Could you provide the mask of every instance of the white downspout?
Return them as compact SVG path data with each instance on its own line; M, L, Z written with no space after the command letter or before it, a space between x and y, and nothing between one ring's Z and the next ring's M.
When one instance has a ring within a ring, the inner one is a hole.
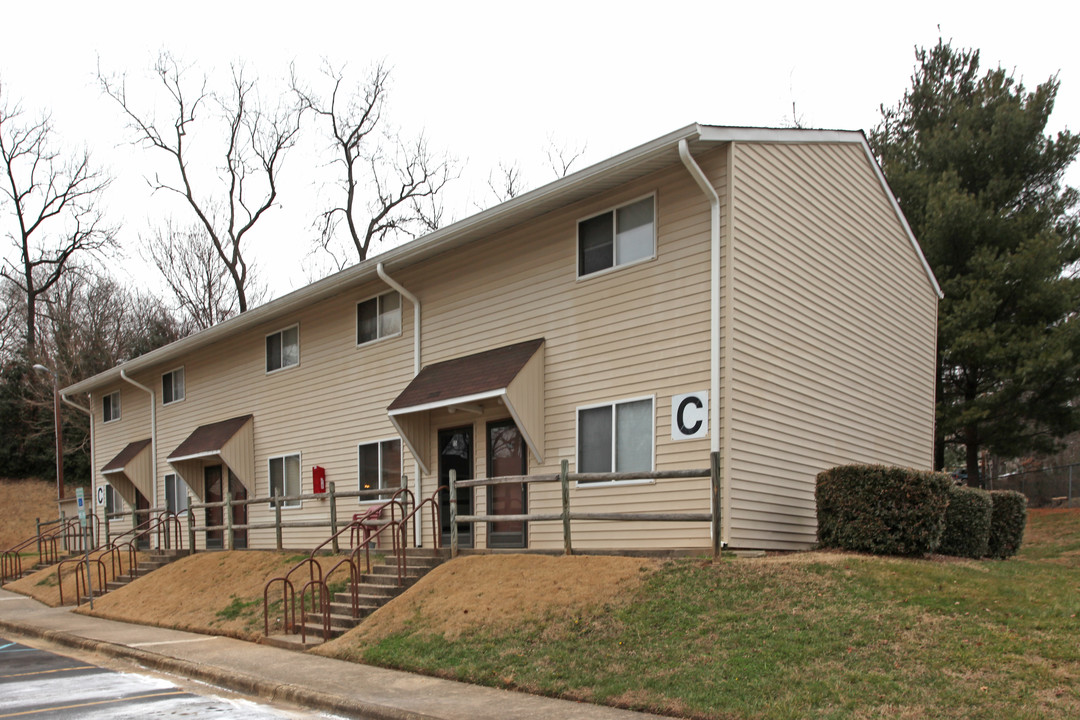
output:
M150 395L151 407L151 444L152 466L152 486L153 498L150 499L150 505L151 509L156 508L158 493L158 480L157 455L156 451L157 441L156 414L156 395L153 390L131 379L123 368L120 371L121 378Z
M95 476L97 472L95 457L94 420L93 413L91 409L78 404L68 399L66 395L61 394L60 398L63 403L80 411L88 415L89 421L90 443L90 457L91 489L92 494L95 494ZM95 516L97 513L96 499L92 500ZM106 544L108 544L108 538L106 538Z
M686 139L681 139L678 145L680 159L710 203L710 420L712 428L710 444L712 452L719 452L728 445L724 441L731 429L721 422L721 297L721 293L730 293L729 282L722 287L720 282L721 256L720 196L690 153ZM727 518L722 514L725 503L721 502L721 539L726 545L728 528ZM727 473L723 473L720 480L724 498L729 497L730 492ZM725 405L730 405L730 397L724 396L723 401ZM729 336L727 347L731 347Z
M421 367L421 305L419 299L391 277L387 273L382 262L378 262L376 268L377 274L384 282L413 304L414 310L414 377L419 374ZM421 470L418 461L414 460L414 496L419 503L421 489ZM414 527L414 545L418 548L422 546L422 514L418 513L415 518Z

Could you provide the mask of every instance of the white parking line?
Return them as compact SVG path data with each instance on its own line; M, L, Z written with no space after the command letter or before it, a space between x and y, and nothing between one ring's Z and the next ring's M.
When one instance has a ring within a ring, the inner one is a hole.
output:
M140 643L133 643L128 646L132 647L141 647L159 645L179 644L201 642L220 639L217 635L212 637L167 641L148 642Z

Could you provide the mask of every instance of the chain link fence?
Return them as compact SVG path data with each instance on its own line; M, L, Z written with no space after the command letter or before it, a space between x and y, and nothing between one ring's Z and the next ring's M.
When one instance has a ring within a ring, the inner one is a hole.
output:
M988 479L985 489L992 490L1013 490L1026 495L1030 508L1054 507L1080 507L1080 463L1031 471L1007 473Z

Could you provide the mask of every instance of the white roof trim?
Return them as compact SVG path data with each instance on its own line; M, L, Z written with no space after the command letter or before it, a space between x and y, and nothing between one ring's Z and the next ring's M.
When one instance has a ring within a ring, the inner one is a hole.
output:
M397 409L387 413L390 417L427 411L440 408L459 405L482 400L500 397L505 398L507 391L506 387L494 390L463 396L459 396L429 403Z

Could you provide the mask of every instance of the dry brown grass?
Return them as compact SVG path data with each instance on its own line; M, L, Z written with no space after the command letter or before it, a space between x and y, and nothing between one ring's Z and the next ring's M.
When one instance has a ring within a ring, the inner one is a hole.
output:
M262 601L264 587L269 579L283 574L297 563L297 553L262 551L202 552L180 559L96 600L93 613L85 605L77 611L116 620L254 640L262 636ZM328 570L339 558L325 557L318 560Z
M43 521L54 519L59 516L56 501L56 486L52 482L33 479L16 480L0 479L0 550L7 549L36 534L35 518L39 518Z
M454 640L464 632L477 628L503 629L531 619L540 620L554 613L564 616L631 597L632 593L659 564L657 560L638 558L598 556L550 556L512 554L462 557L437 567L404 594L378 610L360 626L343 636L316 649L319 654L335 657L348 648L357 647L407 629L441 635Z

